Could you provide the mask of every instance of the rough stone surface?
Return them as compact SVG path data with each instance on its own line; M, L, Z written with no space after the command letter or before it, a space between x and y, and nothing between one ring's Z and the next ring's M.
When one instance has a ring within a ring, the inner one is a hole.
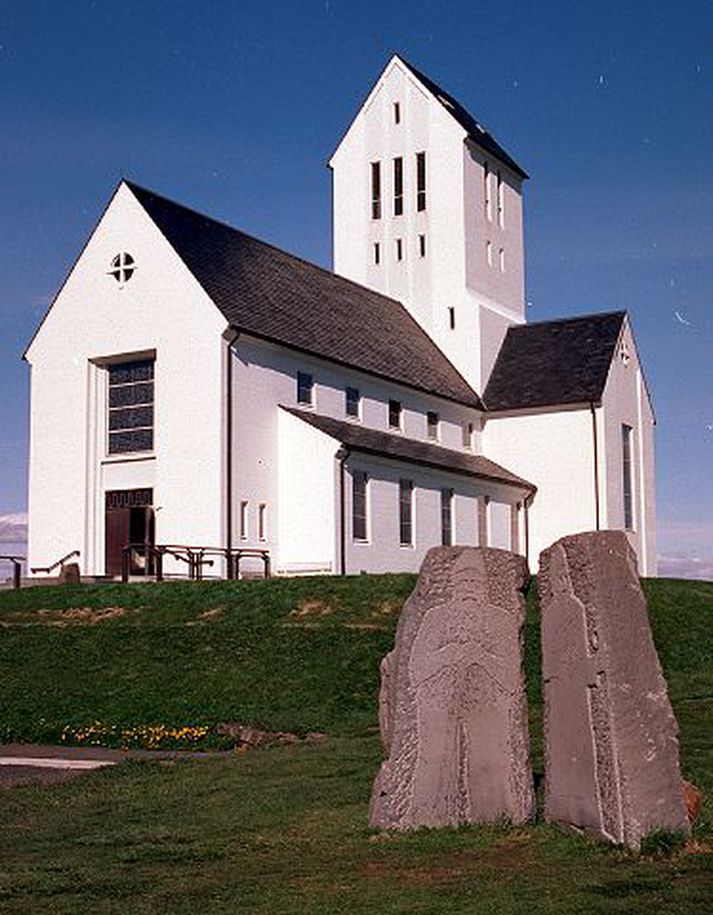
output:
M73 584L80 583L80 571L78 563L68 563L62 565L59 572L59 582L62 583Z
M522 667L522 649L525 606L522 590L529 578L525 558L493 548L447 547L431 549L424 560L416 587L406 603L398 624L394 650L384 658L381 666L380 725L387 759L382 763L373 788L369 822L373 827L399 829L496 821L502 818L521 823L533 814L532 776L529 761L528 719Z
M542 649L545 710L545 817L549 821L594 834L609 841L638 849L642 838L654 830L690 832L682 791L678 749L678 730L651 634L646 603L638 578L635 555L622 531L606 531L573 535L563 538L541 554L539 582L542 617Z

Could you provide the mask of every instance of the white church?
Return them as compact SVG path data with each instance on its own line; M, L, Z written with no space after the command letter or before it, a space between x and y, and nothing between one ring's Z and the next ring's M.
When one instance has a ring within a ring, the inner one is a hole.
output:
M24 354L31 367L31 432L28 566L40 569L77 550L82 575L117 576L129 554L133 573L151 572L144 547L214 547L206 576L232 573L224 557L245 549L245 570L261 568L257 556L268 556L272 575L416 571L430 546L445 544L486 544L523 553L536 572L539 552L565 533L610 528L626 530L644 576L656 575L653 413L627 313L612 312L527 324L525 311L522 196L526 173L454 98L399 56L392 57L329 161L334 183L334 272L328 271L126 180L121 182ZM164 573L187 573L178 552L164 554Z

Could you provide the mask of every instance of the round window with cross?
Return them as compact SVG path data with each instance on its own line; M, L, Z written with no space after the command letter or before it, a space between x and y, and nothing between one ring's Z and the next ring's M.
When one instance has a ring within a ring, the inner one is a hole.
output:
M135 260L131 255L125 252L121 252L112 259L110 269L108 273L113 276L120 285L125 284L132 276L136 268Z

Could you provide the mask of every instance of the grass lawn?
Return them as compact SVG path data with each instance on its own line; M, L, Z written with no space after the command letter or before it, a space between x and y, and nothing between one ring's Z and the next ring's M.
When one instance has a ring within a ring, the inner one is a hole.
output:
M116 729L98 740L120 742L120 730L136 732L146 724L213 726L231 719L273 729L330 732L326 742L227 754L209 759L126 764L56 786L15 788L0 794L0 912L5 913L260 913L648 913L708 913L713 904L713 583L646 581L654 633L680 725L683 773L703 790L705 801L690 850L645 858L565 835L539 822L524 828L474 827L382 837L366 827L368 797L381 752L375 729L379 658L390 647L398 611L414 580L409 576L369 576L343 580L317 579L246 583L73 587L0 593L0 734L17 739L52 739L97 719ZM541 768L537 594L531 593L526 640L535 769Z

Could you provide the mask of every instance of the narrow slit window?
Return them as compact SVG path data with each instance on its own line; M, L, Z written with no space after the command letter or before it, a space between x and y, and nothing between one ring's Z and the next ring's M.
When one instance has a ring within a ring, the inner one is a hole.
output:
M297 400L299 404L312 406L314 397L314 380L311 374L303 372L298 372L297 379Z
M391 399L388 404L388 423L390 428L395 429L401 429L402 423L402 406L400 401Z
M401 108L400 103L397 101L393 103L393 109L394 123L398 125L401 121Z
M371 163L371 211L372 219L381 219L381 163L377 161Z
M248 501L240 501L240 508L239 522L240 534L240 538L244 540L248 539Z
M622 463L623 485L623 504L624 526L626 530L633 530L633 498L632 475L632 450L631 446L633 429L629 426L622 423Z
M427 437L432 440L437 441L439 437L439 428L440 418L438 413L433 411L427 411Z
M399 533L401 546L413 546L413 481L409 480L399 479Z
M380 264L380 242L375 242L373 246L373 256L375 266Z
M419 234L418 238L419 252L419 256L423 259L426 255L426 234Z
M267 505L264 503L260 503L258 507L258 539L264 542L267 538Z
M472 422L464 422L462 426L462 446L472 451L473 443L473 439L474 427Z
M347 386L345 390L345 411L346 415L355 418L360 418L360 407L361 403L360 392L356 387Z
M499 268L501 273L505 273L505 254L504 249L500 248L499 251Z
M448 313L449 329L454 330L456 325L455 312L455 308L452 306L448 308Z
M426 156L425 152L420 152L416 154L416 207L417 211L421 212L426 210Z
M497 173L497 204L498 224L500 227L504 227L504 185L500 170Z
M488 163L485 161L483 168L483 190L484 212L487 220L492 220L492 209L490 193L490 171Z
M396 241L396 257L397 261L403 261L403 240L399 237Z
M486 259L488 266L492 266L493 261L492 252L492 245L490 241L486 241Z
M368 537L367 496L367 474L363 471L354 471L352 475L352 532L354 540L363 542L367 541Z
M403 214L403 189L404 185L403 178L403 157L396 157L393 161L393 207L394 215L398 216Z
M445 487L441 492L441 541L443 546L451 546L453 542L453 526L452 522L453 490Z

